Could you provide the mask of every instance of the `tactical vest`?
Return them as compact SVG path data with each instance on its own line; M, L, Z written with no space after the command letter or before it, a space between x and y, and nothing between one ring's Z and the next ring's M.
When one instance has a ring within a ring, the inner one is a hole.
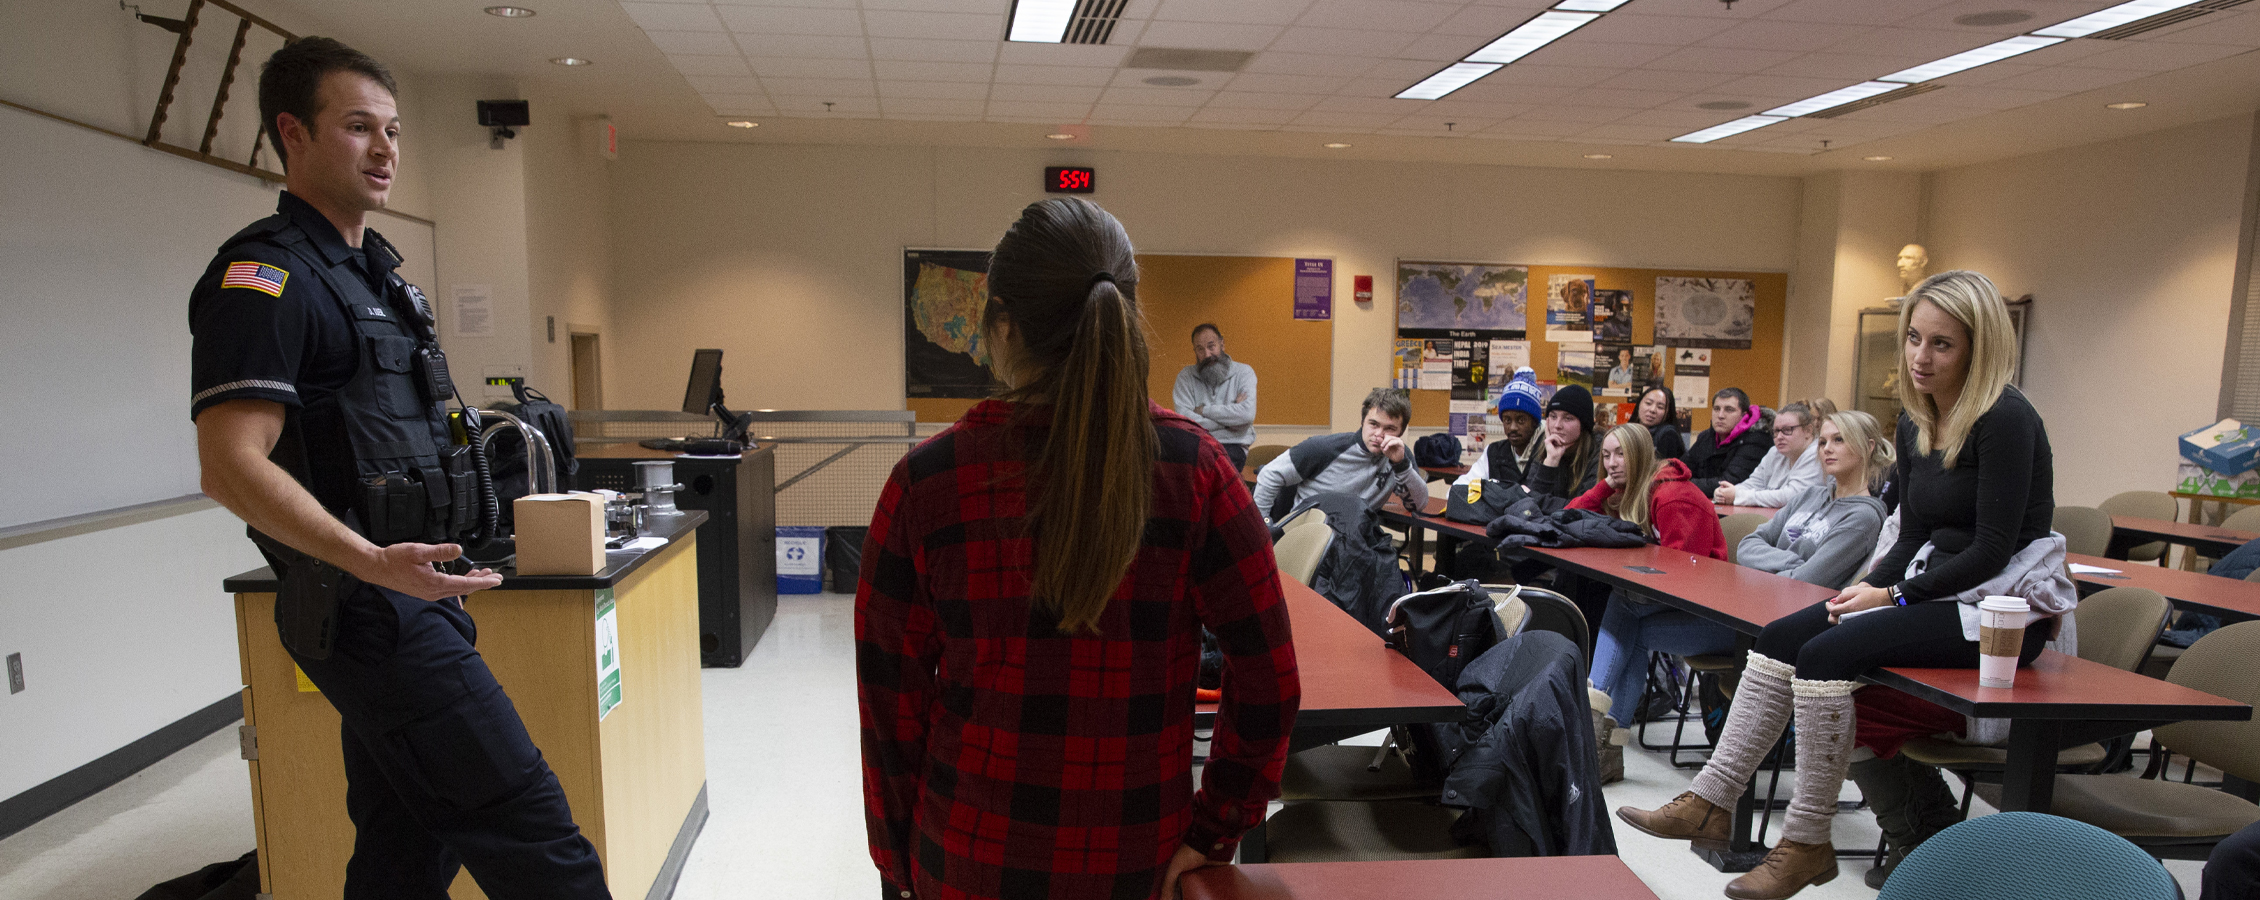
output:
M254 223L222 245L221 252L252 241L285 250L299 258L328 289L351 325L357 355L355 372L347 384L327 397L309 400L309 408L335 407L351 450L355 481L352 508L329 510L371 542L380 546L404 542L443 543L469 540L479 529L478 477L469 445L454 438L445 405L455 391L435 333L429 306L420 291L395 273L387 275L387 297L375 297L358 276L340 278L301 227L280 213ZM278 443L271 459L312 490L315 477L304 452L306 436L293 424ZM365 231L365 239L397 261L398 253L374 231ZM321 498L343 493L314 491Z

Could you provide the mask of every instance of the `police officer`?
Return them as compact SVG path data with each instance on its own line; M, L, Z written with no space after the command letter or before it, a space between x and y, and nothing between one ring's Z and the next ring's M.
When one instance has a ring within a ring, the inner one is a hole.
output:
M347 810L357 830L344 898L443 898L458 869L466 866L490 898L608 898L600 862L573 820L561 787L479 653L461 596L502 582L493 572L462 567L458 542L492 525L493 511L463 426L451 427L445 407L453 392L423 296L393 272L402 259L380 235L365 228L366 212L384 207L398 165L395 81L380 63L329 38L293 40L268 60L258 85L262 126L286 167L277 213L227 240L191 294L193 408L204 491L242 518L281 579L276 613L285 648L341 715Z

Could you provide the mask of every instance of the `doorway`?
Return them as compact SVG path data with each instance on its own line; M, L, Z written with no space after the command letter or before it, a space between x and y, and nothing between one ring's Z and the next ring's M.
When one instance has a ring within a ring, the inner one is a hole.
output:
M575 330L570 333L570 362L572 391L571 408L577 410L603 410L599 334Z

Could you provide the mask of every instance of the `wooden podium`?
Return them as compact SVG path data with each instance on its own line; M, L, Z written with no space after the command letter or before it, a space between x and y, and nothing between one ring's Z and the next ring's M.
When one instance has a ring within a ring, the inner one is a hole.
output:
M478 627L478 649L520 713L527 730L562 783L576 821L602 858L612 894L623 900L668 897L706 817L697 591L697 528L706 514L689 511L655 533L670 542L649 552L608 552L606 569L594 576L507 576L502 586L465 599ZM339 715L298 671L280 644L273 614L276 577L265 567L225 581L235 600L244 685L244 746L251 777L263 895L280 900L327 900L340 896L355 831L345 813ZM600 716L599 610L607 598L611 601L618 639L618 699ZM456 900L485 897L465 871L450 890Z

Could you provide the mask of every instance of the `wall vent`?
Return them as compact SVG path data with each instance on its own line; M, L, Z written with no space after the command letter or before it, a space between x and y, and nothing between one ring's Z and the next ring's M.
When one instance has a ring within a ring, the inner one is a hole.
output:
M2213 12L2230 9L2244 4L2250 0L2206 0L2199 3L2166 12L2088 35L2086 39L2109 40L2122 40L2205 16Z
M1898 100L1942 89L1945 85L1934 83L1923 83L1906 86L1902 88L1808 114L1801 118L1830 119Z
M1133 51L1123 67L1133 69L1152 69L1185 71L1237 72L1251 60L1254 54L1250 52L1150 47L1140 47Z

